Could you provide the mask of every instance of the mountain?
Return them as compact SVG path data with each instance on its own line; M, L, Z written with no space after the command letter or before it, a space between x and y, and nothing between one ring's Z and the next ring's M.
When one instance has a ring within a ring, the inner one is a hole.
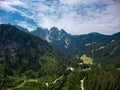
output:
M52 46L56 45L62 52L68 55L75 56L76 56L76 55L80 57L81 56L85 54L89 56L95 58L95 61L101 60L102 62L103 60L99 59L101 58L99 57L106 58L105 60L111 59L107 57L116 56L112 58L119 58L119 54L120 52L118 51L120 47L119 45L120 37L120 33L118 33L111 35L106 35L94 32L88 34L78 35L71 35L66 32L63 30L58 30L58 28L54 27L53 26L50 30L46 29L41 29L43 28L37 29L31 33L33 34L43 38L44 39L48 41L49 41ZM114 51L114 53L110 54L112 53L109 53ZM112 62L114 59L111 58ZM113 47L118 49L113 49L112 48L114 48ZM94 57L93 56L94 53ZM103 54L100 54L101 53ZM107 54L109 55L106 55Z
M50 30L42 28L38 28L30 33L32 33L32 34L42 38L45 40L46 40L52 44L50 45L56 45L64 52L68 54L79 54L81 55L87 51L89 50L87 49L86 47L93 43L96 43L105 38L110 37L107 35L105 35L97 33L93 32L95 33L91 33L82 35L71 35L66 32L62 29L63 30L58 30L58 28L54 27L53 26ZM89 51L92 49L91 47L91 49Z
M44 77L52 79L52 80L63 74L67 67L67 63L69 62L70 63L65 57L59 54L59 56L55 51L48 42L42 39L27 32L20 30L14 26L6 24L0 24L0 88L3 90L7 90L11 88L11 87L15 87L22 83L26 82L27 84L26 80L38 78ZM36 83L40 85L41 85L40 83ZM36 88L35 86L32 88ZM44 80L43 82L42 84L44 83ZM32 82L31 80L29 81ZM42 87L44 86L40 86Z
M67 53L72 54L80 54L80 55L84 53L84 51L85 53L87 49L88 50L86 46L89 46L91 44L92 46L92 43L100 42L98 41L107 37L107 36L102 34L96 33L89 33L91 34L79 35L75 35L67 36L58 41L53 41L52 44L57 44L57 46L61 48L61 49ZM91 48L92 50L92 47Z
M27 70L35 70L35 71L41 68L38 67L40 67L42 62L40 58L40 57L45 56L46 53L48 53L48 55L52 52L52 48L49 44L48 42L30 34L20 30L15 27L14 26L1 24L0 27L0 56L1 54L0 60L2 65L7 64L8 64L6 68L8 68L9 71L6 71L6 75L8 74L17 75L15 74L20 74L26 71ZM4 68L5 70L5 67Z
M118 33L111 35L105 35L97 33L93 33L81 35L72 35L68 34L63 30L58 30L58 29L54 27L50 29L51 30L41 28L37 28L36 33L27 32L23 31L12 25L6 24L0 24L0 89L3 90L81 90L84 86L85 90L114 90L112 89L119 90L120 88L120 70L119 72L120 66L120 33ZM50 44L45 40L47 35L49 35L49 40L51 40ZM39 38L42 37L43 39ZM109 75L109 80L108 78Z
M95 61L104 62L108 63L112 63L107 61L108 60L114 62L119 61L120 59L120 45L119 47L120 43L120 33L118 33L111 35L105 35L97 33L89 33L91 34L81 35L72 35L74 36L65 37L58 41L54 41L50 43L55 44L61 49L61 50L67 54L71 55L73 56L78 55L79 57L85 54L95 59L93 60Z
M27 32L29 32L28 29L25 28L17 25L13 25L20 30Z
M37 27L36 30L32 31L31 33L32 33L37 36L44 39L47 39L48 31L48 29L40 28L42 27Z
M38 27L37 29L31 32L33 34L46 40L49 42L61 40L63 37L70 36L70 34L67 34L63 29L59 30L58 28L54 27L53 26L50 30Z

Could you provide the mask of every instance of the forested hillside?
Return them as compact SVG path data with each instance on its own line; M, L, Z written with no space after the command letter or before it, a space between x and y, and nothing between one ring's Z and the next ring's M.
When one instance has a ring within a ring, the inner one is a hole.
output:
M29 32L24 31L17 27L13 26L9 24L1 24L0 27L0 89L3 90L119 90L120 88L120 37L120 33L118 33L111 35L105 35L96 33L92 33L84 35L73 36L69 35L64 36L61 40L56 40L50 43L44 40L39 37L34 35Z
M37 79L38 82L38 80L37 78L41 79L43 78L42 84L43 84L47 79L49 83L52 79L52 81L56 78L62 75L65 71L67 67L67 65L70 65L70 60L67 61L64 56L58 56L58 55L55 50L51 47L47 41L40 39L40 38L30 34L30 33L22 31L18 29L15 26L2 24L0 26L0 88L4 90L11 88L18 88L22 87L23 84L31 83L35 83ZM30 87L32 88L39 88L35 86L37 85ZM41 85L41 83L38 83L39 86L39 84ZM46 78L46 80L43 79Z

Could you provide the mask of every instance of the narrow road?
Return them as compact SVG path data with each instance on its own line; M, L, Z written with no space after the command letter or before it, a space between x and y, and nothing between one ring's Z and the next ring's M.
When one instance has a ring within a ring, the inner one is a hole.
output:
M7 90L11 90L23 87L26 82L37 82L37 80L35 79L27 79L29 80L24 80L24 82L23 82L19 85L15 87L7 89Z
M55 80L54 80L53 84L54 84L59 80L63 78L63 76L60 76L60 77Z
M80 79L81 84L80 87L81 85L81 90L84 90L84 82L85 76L81 81Z

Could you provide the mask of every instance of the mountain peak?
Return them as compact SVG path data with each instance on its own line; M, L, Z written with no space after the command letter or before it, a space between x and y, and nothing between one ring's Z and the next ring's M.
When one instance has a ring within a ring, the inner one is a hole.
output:
M37 27L36 30L43 30L43 28L41 27Z
M50 28L50 33L58 33L59 31L57 27L54 27Z
M18 25L13 25L20 30L27 32L29 32L28 29L27 29L23 27Z
M92 32L87 35L102 35L100 33L96 32Z
M63 33L68 33L63 29L59 30Z
M70 35L66 32L64 31L66 30L61 29L60 31L57 27L53 27L51 28L50 29L50 30L42 28L37 28L36 30L32 31L32 33L48 41L49 42L62 39L64 37Z
M56 27L51 27L50 30L58 30L58 28Z

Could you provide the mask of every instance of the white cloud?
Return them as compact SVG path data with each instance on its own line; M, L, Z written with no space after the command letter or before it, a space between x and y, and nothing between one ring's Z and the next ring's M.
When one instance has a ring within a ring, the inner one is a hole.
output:
M27 22L25 21L16 21L17 25L21 26L22 27L26 28L30 31L35 30L36 27L35 27Z
M6 1L2 1L2 5L0 5L0 9L1 7L5 9L10 8L7 10L12 11L16 11L20 13L21 13L21 15L34 20L37 24L39 26L47 28L51 28L52 26L56 26L56 27L65 29L68 32L72 34L80 34L92 32L98 32L106 34L111 34L119 31L120 25L120 12L119 14L120 6L120 1L118 0L51 0L46 2L45 0L4 0ZM27 11L19 9L13 8L14 4L15 5L25 8ZM28 23L30 22L26 22L24 21L20 24L23 25L29 28L30 25ZM15 1L17 2L12 2Z
M60 1L62 4L66 4L66 5L74 5L74 4L77 4L78 2L81 2L82 0L60 0ZM83 1L84 1L84 0Z
M74 6L71 6L71 4L77 3L77 0L72 1L70 2L69 3L68 0L62 0L60 1L65 2L65 4L68 2L68 5L69 6L64 5L66 6L63 5L59 7L58 12L62 13L62 15L60 19L56 20L54 14L52 17L54 18L52 18L49 16L43 15L42 18L43 16L43 20L42 24L40 21L40 23L38 22L40 26L51 28L49 27L55 26L60 28L64 28L67 32L74 34L80 34L92 32L98 32L106 34L111 34L119 31L120 23L119 13L119 9L118 9L120 5L120 4L116 3L112 1L109 1L101 2L101 5L106 5L103 11L102 10L101 8L105 6L103 6L95 10L92 9L93 7L96 8L93 3L95 2L96 4L96 0L90 0L92 1L88 0L87 1L90 1L92 5L89 4L89 2L88 3L86 2L81 2L83 3L84 3L90 6L91 7L86 7L85 5L82 12L82 9L80 14L76 14ZM84 11L85 12L89 15L86 16L86 15L81 16L81 15ZM80 5L82 3L80 2L79 2ZM70 7L69 5L70 3ZM81 0L78 0L79 1ZM91 9L93 10L90 10Z
M25 3L18 1L20 0L1 0L0 3L0 9L2 9L8 11L16 11L18 10L13 7L14 6L21 6Z

